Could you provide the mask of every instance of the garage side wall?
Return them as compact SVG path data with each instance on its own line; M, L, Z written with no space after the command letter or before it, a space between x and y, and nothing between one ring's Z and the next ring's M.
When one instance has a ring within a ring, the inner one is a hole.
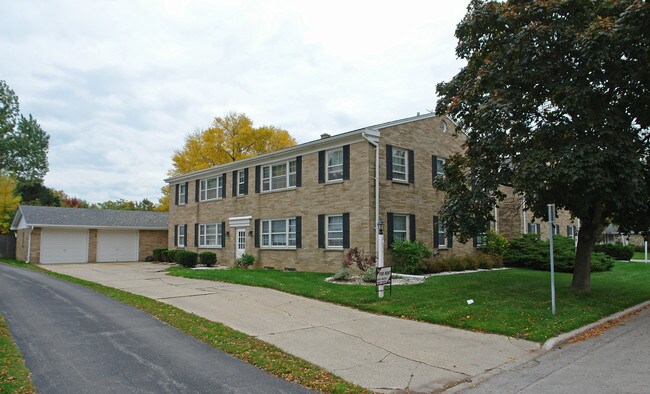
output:
M168 243L168 230L140 230L139 235L139 253L138 255L139 261L145 261L146 256L151 256L154 248L166 248Z
M34 228L31 237L31 248L30 263L40 263L40 255L41 233L41 228ZM28 243L29 235L29 231L27 228L27 235L25 239Z
M27 257L27 249L28 245L29 229L21 229L16 231L16 259L22 261L26 261Z

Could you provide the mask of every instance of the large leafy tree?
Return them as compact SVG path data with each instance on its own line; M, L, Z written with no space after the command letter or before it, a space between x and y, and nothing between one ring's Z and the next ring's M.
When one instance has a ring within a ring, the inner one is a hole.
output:
M9 176L0 174L0 234L9 234L10 230L9 230L16 211L17 210L21 200L20 196L16 194L16 181Z
M646 2L641 0L593 0L497 1L473 0L456 31L458 40L457 55L468 63L452 80L438 85L437 114L450 114L468 135L466 157L453 157L446 167L446 178L437 183L448 192L441 215L446 227L466 239L479 232L492 218L492 207L504 199L503 184L525 197L525 206L541 218L545 216L548 203L555 203L557 208L569 210L581 223L572 287L581 290L590 290L590 258L594 243L604 224L609 220L631 228L640 225L637 213L648 212L649 149L650 11Z
M5 82L0 80L0 171L7 173L24 180L42 180L48 170L47 154L49 147L49 136L41 127L31 114L26 117L20 114L18 98Z
M296 144L295 139L285 130L272 126L263 126L255 128L252 121L245 114L231 112L222 117L217 117L209 128L189 134L186 138L183 148L174 152L172 159L174 168L170 171L170 175L177 175L194 171L286 148Z

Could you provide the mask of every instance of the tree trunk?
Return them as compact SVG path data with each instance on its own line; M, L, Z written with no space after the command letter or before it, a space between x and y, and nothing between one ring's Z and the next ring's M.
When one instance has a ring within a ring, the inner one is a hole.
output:
M572 288L581 291L590 291L591 254L595 243L602 229L601 223L602 213L602 209L598 203L590 218L580 218L580 228L578 236L578 241L572 283Z

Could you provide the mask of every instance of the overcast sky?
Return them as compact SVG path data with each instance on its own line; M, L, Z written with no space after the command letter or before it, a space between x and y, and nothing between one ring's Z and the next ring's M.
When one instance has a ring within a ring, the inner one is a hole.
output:
M49 170L45 185L89 201L158 199L175 149L182 148L185 134L208 127L214 118L230 111L245 112L257 126L268 124L286 129L301 143L316 139L324 132L335 134L422 113L435 108L435 84L452 78L463 64L456 59L454 29L464 15L469 1L330 1L169 1L5 0L0 7L0 75L19 97L22 114L31 113L50 135Z

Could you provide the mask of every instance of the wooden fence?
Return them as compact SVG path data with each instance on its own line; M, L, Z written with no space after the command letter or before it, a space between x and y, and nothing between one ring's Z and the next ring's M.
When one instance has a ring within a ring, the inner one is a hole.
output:
M16 245L16 239L13 233L8 235L0 235L0 258L6 258L15 259Z

